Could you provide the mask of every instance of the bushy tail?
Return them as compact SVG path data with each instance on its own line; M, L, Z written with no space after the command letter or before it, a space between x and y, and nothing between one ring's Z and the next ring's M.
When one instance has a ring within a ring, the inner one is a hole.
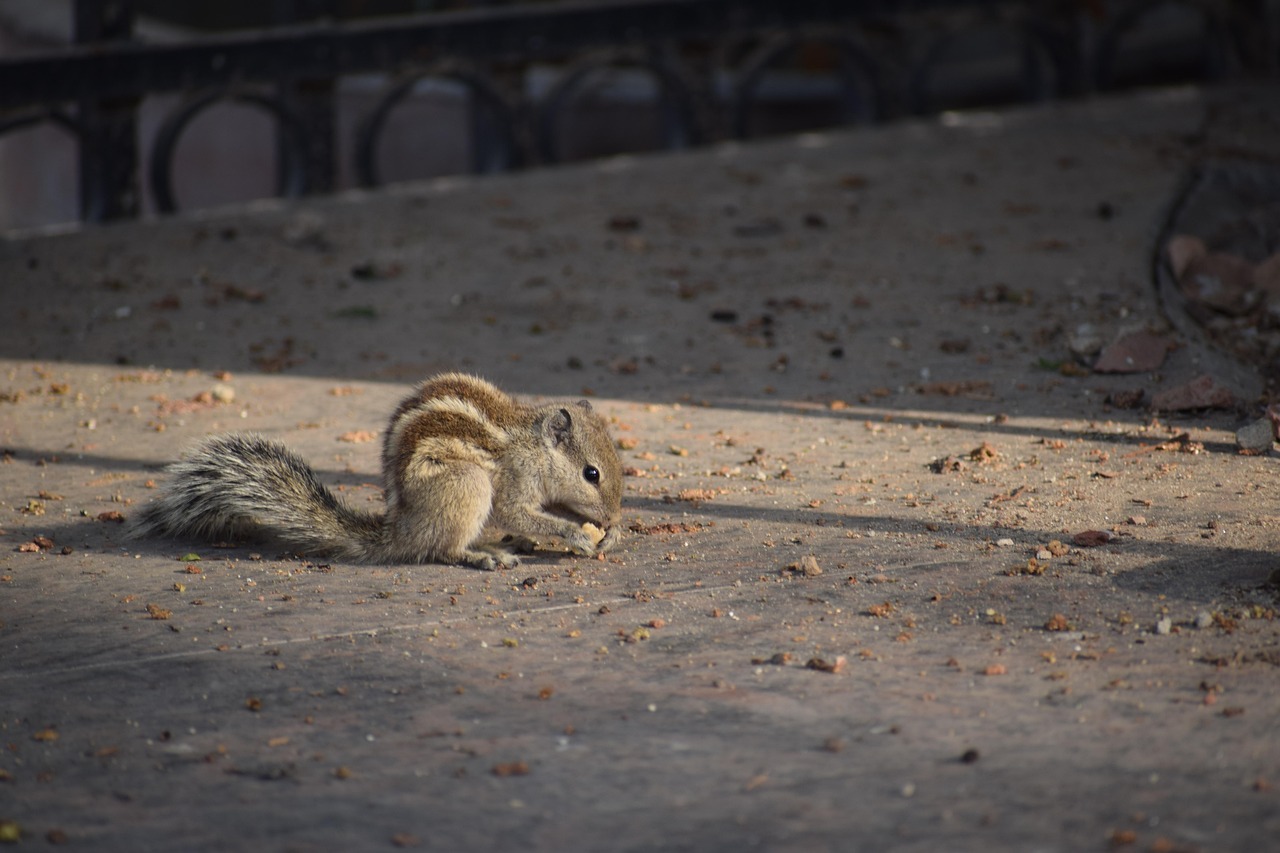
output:
M182 537L215 540L264 535L305 552L361 560L379 560L383 555L383 523L382 516L349 508L319 482L313 470L297 455L281 444L253 435L227 435L211 439L185 459L168 467L169 478L158 497L143 508L133 526L132 535Z

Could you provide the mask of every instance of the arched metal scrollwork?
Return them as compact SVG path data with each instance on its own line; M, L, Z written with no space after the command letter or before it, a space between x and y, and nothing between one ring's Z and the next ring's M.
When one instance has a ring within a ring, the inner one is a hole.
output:
M396 110L407 111L419 83L435 78L466 90L472 172L490 172L564 160L581 153L654 148L652 137L635 129L657 113L659 147L679 149L726 137L744 138L799 128L860 125L912 113L1036 101L1136 85L1219 81L1236 75L1275 78L1280 62L1275 0L1118 0L1042 3L932 0L899 4L781 0L619 0L609 3L503 4L464 15L425 14L338 24L315 23L168 45L114 36L52 55L0 58L0 135L49 121L74 134L79 150L81 218L92 221L139 215L139 172L145 167L156 209L167 214L180 206L174 190L175 150L194 118L219 101L237 102L268 113L276 130L276 193L288 197L339 188L338 152L351 150L356 181L367 188L383 183ZM373 74L399 75L358 120L348 147L337 136L347 130L344 81ZM138 138L142 110L163 93L188 98L163 119L144 163ZM642 71L646 81L640 96L596 86L612 70ZM804 53L796 96L772 101L773 86L796 52ZM527 94L547 68L558 74L541 97ZM601 133L582 145L570 132L586 131L589 115ZM602 101L594 115L585 107L596 90L623 98ZM77 13L93 26L93 4L76 4ZM432 134L431 126L404 132Z
M841 92L839 103L841 125L854 125L874 122L881 114L883 97L879 72L867 49L855 35L844 31L812 31L778 34L768 38L747 57L737 71L729 108L732 133L739 138L748 138L753 134L751 111L765 75L786 55L806 45L815 44L831 47L838 57L838 76Z
M1025 23L1013 21L985 21L958 30L939 33L930 39L921 58L915 63L908 80L908 95L911 111L919 115L928 114L951 106L935 95L933 89L941 71L960 45L980 34L1009 37L1016 47L1020 70L1010 82L1009 90L1017 90L1023 102L1040 102L1050 100L1059 94L1064 71L1058 60L1058 54L1041 31Z
M473 115L472 172L487 173L506 171L521 166L527 159L518 130L517 111L492 78L477 68L460 62L446 61L401 76L362 119L356 131L354 166L359 183L365 187L376 187L382 183L377 148L391 114L414 90L424 80L443 79L458 83L466 88L478 113Z
M1094 80L1097 90L1108 90L1120 85L1117 69L1127 39L1139 30L1144 21L1161 11L1184 10L1199 17L1199 25L1196 29L1201 79L1211 82L1221 80L1238 67L1238 51L1228 22L1215 5L1189 0L1147 0L1125 7L1101 33L1094 57Z
M559 125L565 107L581 94L590 78L611 68L638 67L651 73L658 84L659 106L661 111L663 146L668 149L682 149L701 143L706 133L699 115L699 99L692 77L669 50L660 49L640 50L624 48L593 53L569 65L536 108L535 133L539 153L544 162L559 162L565 157L559 139Z
M84 134L83 129L77 121L66 113L56 109L45 109L28 111L0 119L0 135L19 131L40 124L49 123L59 127L77 138L81 138Z
M191 121L208 108L220 102L231 102L249 105L266 111L274 119L282 154L277 181L277 195L291 198L306 195L311 183L308 167L308 140L306 124L301 117L280 98L262 92L228 89L201 93L185 102L167 116L157 131L148 164L152 195L158 212L173 213L179 208L173 190L173 161L177 145Z

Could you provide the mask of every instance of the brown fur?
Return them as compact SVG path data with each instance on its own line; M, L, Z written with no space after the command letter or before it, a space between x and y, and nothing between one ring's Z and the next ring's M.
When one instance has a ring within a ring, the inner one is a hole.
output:
M267 533L303 550L371 562L456 562L483 568L518 564L518 558L489 540L505 531L524 544L540 537L558 537L575 550L587 554L610 549L620 537L621 468L604 420L586 403L525 406L482 379L450 372L427 380L397 406L387 427L382 452L386 513L368 514L348 508L318 482L307 465L281 445L252 436L226 436L210 440L185 461L170 467L171 478L159 498L145 509L134 529L138 535L221 537L255 531ZM600 544L582 527L587 521L606 531ZM588 468L600 473L597 484L586 479Z

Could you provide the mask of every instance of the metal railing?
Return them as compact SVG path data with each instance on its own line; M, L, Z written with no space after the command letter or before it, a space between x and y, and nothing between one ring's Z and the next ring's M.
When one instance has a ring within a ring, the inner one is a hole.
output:
M762 132L756 117L780 68L799 68L803 79L822 76L838 91L828 123L853 124L985 103L1043 100L1168 79L1219 80L1235 75L1275 76L1280 59L1280 3L1275 0L1101 0L1092 3L916 0L638 0L515 6L334 24L311 24L204 37L175 44L145 44L133 40L134 14L130 1L75 0L75 44L65 50L0 61L0 135L49 121L73 135L79 152L79 212L88 222L134 217L142 210L140 173L145 168L155 208L164 213L178 209L173 177L175 147L196 117L219 102L244 104L267 112L277 129L277 194L291 197L334 190L340 149L334 103L337 84L351 75L386 74L391 81L354 129L354 173L364 187L382 183L377 151L390 117L425 79L450 80L468 94L472 169L493 171L564 160L561 127L566 110L604 70L629 67L649 79L661 123L661 144L669 149ZM139 142L138 107L143 98L164 93L182 95L144 147ZM530 93L528 78L534 68L554 69L554 80L542 92Z

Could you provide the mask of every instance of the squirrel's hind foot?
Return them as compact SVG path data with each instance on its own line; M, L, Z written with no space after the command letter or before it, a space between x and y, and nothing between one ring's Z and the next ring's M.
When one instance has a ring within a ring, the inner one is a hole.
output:
M501 542L501 550L505 552L508 548L513 554L533 554L539 549L540 543L536 540L523 535L513 534L509 534L502 537Z
M457 562L478 569L486 571L494 571L505 568L514 568L520 565L520 558L514 554L497 548L492 548L483 550L466 550L458 557Z

